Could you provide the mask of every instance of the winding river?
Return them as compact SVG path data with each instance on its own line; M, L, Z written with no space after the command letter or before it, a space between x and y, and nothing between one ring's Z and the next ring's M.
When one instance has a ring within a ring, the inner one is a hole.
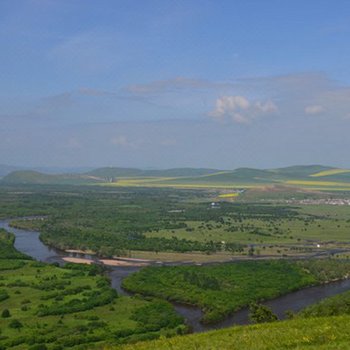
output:
M281 319L285 318L285 311L289 310L297 312L309 305L331 296L350 290L350 279L334 282L325 285L310 287L282 296L266 302L264 304L270 307L275 314ZM19 229L14 228L9 226L9 220L0 220L0 228L3 228L12 233L16 236L15 245L16 249L38 260L49 263L56 262L63 263L62 257L67 256L66 252L51 248L42 243L39 238L39 232ZM174 307L178 313L182 315L186 320L188 325L192 328L193 332L200 332L228 327L237 324L244 325L249 323L248 312L247 308L243 309L228 317L224 320L214 325L203 325L200 321L203 314L199 308L191 306L174 303ZM117 290L121 295L128 295L121 287L122 279L138 270L142 267L132 266L127 267L112 267L109 273L111 280L111 286ZM85 257L91 258L90 255Z

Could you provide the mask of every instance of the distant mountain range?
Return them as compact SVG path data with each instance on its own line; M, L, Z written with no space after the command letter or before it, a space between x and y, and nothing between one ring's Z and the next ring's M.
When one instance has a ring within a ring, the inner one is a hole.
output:
M14 171L25 170L32 170L49 174L53 174L74 173L81 173L89 171L95 169L92 167L27 167L13 166L2 164L0 164L0 178L5 176Z
M314 184L350 184L350 170L342 169L319 165L310 165L308 166L296 166L274 169L265 169L239 168L235 170L225 170L201 168L179 168L160 170L145 170L133 168L104 167L85 172L77 173L51 174L41 172L33 170L17 170L10 167L2 169L2 173L9 171L0 181L0 183L7 184L52 184L57 185L61 184L80 185L112 183L124 185L136 185L140 186L145 185L171 186L212 185L231 185L229 184L242 185L251 183L258 184L265 184L278 183L294 185L309 183Z
M4 165L0 164L0 178L5 176L10 173L17 170L21 170L20 169L19 167Z

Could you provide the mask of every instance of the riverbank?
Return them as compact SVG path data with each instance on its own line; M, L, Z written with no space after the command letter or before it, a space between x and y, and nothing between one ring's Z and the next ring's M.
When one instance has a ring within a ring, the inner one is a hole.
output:
M207 253L200 251L183 252L167 251L161 251L127 250L126 256L113 256L107 260L125 261L129 260L135 262L141 261L150 264L156 263L177 264L200 264L229 262L245 260L252 260L289 259L305 259L317 257L325 257L343 254L350 254L350 246L344 242L335 244L336 242L323 243L322 247L317 240L307 240L307 242L302 244L293 244L289 243L268 245L260 243L250 243L246 249L241 252L230 252L225 250ZM36 216L35 217L13 218L9 221L9 226L19 229L33 231L38 231L39 226L34 222L37 220L43 221L46 217ZM107 258L99 256L94 250L64 249L63 247L51 246L52 249L61 250L67 252L69 256L83 258L86 256L97 261L100 258ZM250 248L251 253L247 250Z
M282 320L285 316L284 313L287 309L296 312L309 305L322 299L342 292L350 289L350 279L345 281L333 282L325 285L307 288L273 299L264 303L272 308L273 312L277 314ZM39 236L39 232L10 228L7 220L1 220L0 226L14 233L16 237L15 246L18 250L38 260L51 263L56 261L63 262L67 252L60 251L47 246L40 241ZM176 303L173 303L175 310L186 319L187 323L194 332L201 332L213 329L218 329L228 327L235 324L249 324L248 309L243 309L226 318L225 320L213 325L203 325L201 321L203 314L200 308ZM143 265L125 264L119 264L115 266L110 266L109 276L111 280L111 286L121 294L127 294L122 288L122 281L128 276L138 271L144 267ZM95 263L95 256L90 256L89 258ZM140 264L144 264L146 262L136 261ZM194 265L188 263L184 265ZM79 253L75 252L71 255ZM88 260L88 257L83 258Z

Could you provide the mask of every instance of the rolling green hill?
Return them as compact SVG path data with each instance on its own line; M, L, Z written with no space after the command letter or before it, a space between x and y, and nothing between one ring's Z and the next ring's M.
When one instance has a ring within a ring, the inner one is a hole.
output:
M57 174L59 175L46 174L35 171L29 171L15 171L9 174L2 179L0 183L9 184L38 184L42 185L55 184L68 184L77 185L91 183L95 183L105 181L102 179L98 179L88 175L82 174Z
M127 177L182 177L199 176L216 173L220 170L215 169L197 168L177 168L161 170L145 170L133 168L126 168L108 167L95 169L85 175L97 176L95 177L114 179L122 177L122 178Z
M5 176L14 171L18 170L18 168L13 166L3 165L5 164L0 164L0 178Z
M291 167L280 168L272 170L274 173L279 175L280 176L290 178L306 178L313 175L314 174L326 171L328 171L335 168L333 168L328 166L316 165L309 165L305 166L289 166Z
M108 167L95 169L86 173L74 174L46 174L35 171L14 171L3 178L0 183L7 184L59 184L82 185L97 184L121 186L178 187L209 188L256 187L270 185L282 185L312 188L319 190L323 188L327 190L337 189L350 190L350 170L334 168L320 165L312 165L308 166L296 166L274 169L239 168L234 170L222 170L202 168L177 168L161 170L145 170L134 168L128 168Z

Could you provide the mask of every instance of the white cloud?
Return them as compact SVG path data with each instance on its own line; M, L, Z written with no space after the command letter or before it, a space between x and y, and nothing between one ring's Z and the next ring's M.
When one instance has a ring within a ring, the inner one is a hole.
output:
M274 104L271 100L267 100L269 101L261 102L259 101L255 103L255 105L256 109L263 113L274 113L278 111L278 109L275 103Z
M320 105L310 105L305 107L305 114L312 115L319 114L323 112L324 112L324 107Z
M262 115L267 115L275 113L279 110L275 103L270 100L264 101L260 101L250 102L246 97L242 96L222 96L216 100L216 104L215 108L209 115L215 119L222 121L229 120L237 123L244 124L248 124L258 117Z

